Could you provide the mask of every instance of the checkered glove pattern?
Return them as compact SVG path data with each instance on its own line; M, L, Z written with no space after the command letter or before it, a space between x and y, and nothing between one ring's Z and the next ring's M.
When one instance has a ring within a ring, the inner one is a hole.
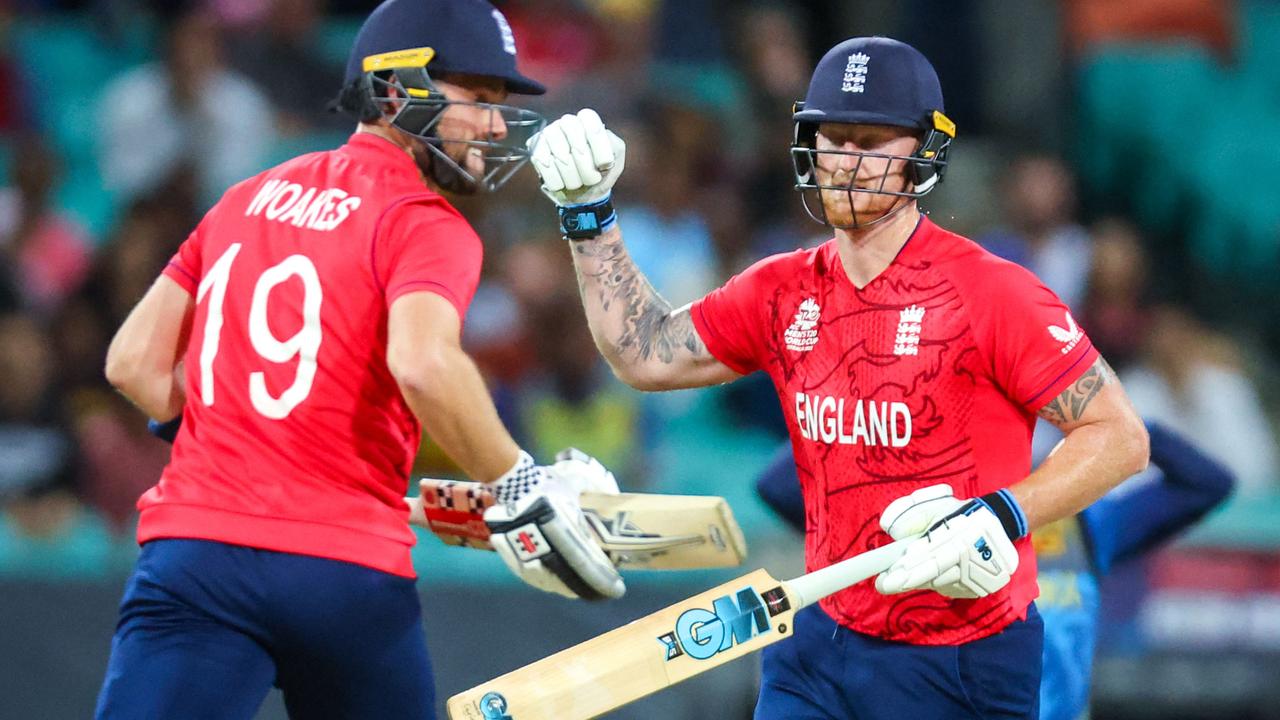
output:
M547 479L545 468L537 465L532 457L526 452L522 450L514 467L495 481L492 490L497 503L513 503L539 488Z

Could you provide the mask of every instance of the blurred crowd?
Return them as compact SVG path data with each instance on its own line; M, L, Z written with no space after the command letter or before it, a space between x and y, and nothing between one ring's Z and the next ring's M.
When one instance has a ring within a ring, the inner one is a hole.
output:
M918 44L939 65L950 109L961 127L948 184L923 204L935 220L1030 268L1061 296L1121 376L1140 412L1183 431L1236 470L1246 496L1280 492L1275 425L1277 369L1266 345L1275 328L1210 323L1196 293L1171 277L1194 277L1173 237L1077 200L1092 196L1072 158L1069 124L1008 116L1014 101L980 104L1014 68L983 69L983 35L994 31L967 2L933 13L930 28L907 22L920 3L728 3L711 0L514 0L500 4L515 31L523 71L552 88L534 107L550 116L592 105L628 143L627 166L615 195L629 250L660 292L677 306L696 299L760 256L823 242L830 232L806 218L792 188L790 106L805 93L810 69L824 48L843 36L881 32ZM339 145L354 123L325 110L340 84L343 53L369 3L304 0L210 0L160 12L140 2L0 2L0 437L0 571L31 550L73 545L87 533L128 542L136 497L157 480L169 448L146 433L145 418L105 384L101 366L109 338L207 208L228 185L297 152ZM458 202L486 242L485 277L466 321L464 341L485 372L504 418L522 443L543 459L570 443L600 457L631 489L660 485L668 425L703 401L688 393L644 397L619 385L598 358L579 306L567 248L557 233L552 209L527 171L499 195ZM772 388L754 377L715 395L709 423L785 436ZM111 72L70 60L54 69L18 49L69 32L115 66ZM1023 45L1027 65L1058 67L1023 95L1057 98L1053 112L1068 113L1060 44ZM1058 32L1104 37L1082 2ZM419 461L422 472L452 473L446 458L427 444ZM1190 36L1215 48L1230 38ZM724 482L746 482L726 466Z

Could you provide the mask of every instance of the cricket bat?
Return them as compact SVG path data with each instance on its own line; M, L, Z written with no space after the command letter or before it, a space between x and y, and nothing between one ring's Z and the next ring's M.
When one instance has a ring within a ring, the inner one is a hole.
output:
M882 572L902 555L911 538L891 543L789 581L777 581L763 568L458 694L448 699L447 707L450 720L588 720L790 636L795 612L833 593Z
M740 566L747 554L746 541L728 503L722 497L626 493L617 494L583 493L581 503L588 525L604 550L620 569L688 569ZM448 544L491 550L488 528L483 519L484 510L494 503L493 495L482 483L424 478L420 483L425 526Z

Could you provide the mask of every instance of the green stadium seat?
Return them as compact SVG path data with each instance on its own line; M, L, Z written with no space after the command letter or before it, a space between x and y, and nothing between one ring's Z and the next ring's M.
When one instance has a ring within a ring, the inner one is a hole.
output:
M1272 84L1280 86L1280 80L1275 71L1280 65L1280 4L1270 0L1244 0L1238 4L1237 16L1238 20L1238 63L1243 72L1262 75L1272 78Z
M92 152L94 129L96 125L94 102L110 79L130 67L149 58L150 46L143 23L117 46L106 43L94 29L91 18L70 16L63 18L47 18L19 23L13 29L15 53L31 83L40 89L35 107L40 122L64 156Z
M1192 188L1191 205L1198 210L1190 237L1192 254L1208 269L1255 282L1267 282L1280 254L1280 205L1269 179L1280 176L1280 147L1259 140L1274 121L1274 112L1257 98L1236 97L1234 101L1203 108L1207 131L1198 135L1194 148L1185 151L1184 170Z
M1193 45L1111 45L1097 52L1080 67L1078 74L1078 159L1082 179L1105 204L1109 198L1127 197L1129 207L1105 207L1109 210L1133 210L1145 227L1165 226L1176 216L1180 193L1177 179L1169 175L1167 164L1196 125L1200 107L1219 98L1225 75L1205 48Z
M344 68L350 51L364 18L329 19L320 25L318 32L318 47L321 53L339 65Z
M56 204L77 220L99 245L107 240L116 222L119 209L112 194L104 188L96 161L92 156L74 158L65 168L62 180L56 192Z

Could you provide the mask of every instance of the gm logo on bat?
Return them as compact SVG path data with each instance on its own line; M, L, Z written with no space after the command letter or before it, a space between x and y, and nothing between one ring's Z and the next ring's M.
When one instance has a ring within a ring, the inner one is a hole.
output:
M506 714L508 703L504 696L496 692L489 692L482 697L479 706L485 720L512 720L511 716Z
M696 660L705 660L738 644L746 643L758 635L771 631L769 616L787 608L766 608L765 599L752 587L748 586L732 596L724 596L713 600L712 609L695 608L684 611L677 620L675 630L656 638L664 645L667 662L685 654Z

